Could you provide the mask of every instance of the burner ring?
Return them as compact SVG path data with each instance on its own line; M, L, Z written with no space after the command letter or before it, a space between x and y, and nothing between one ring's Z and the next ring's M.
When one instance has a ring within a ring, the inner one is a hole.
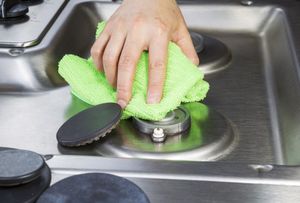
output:
M190 35L195 49L200 60L200 64L198 67L202 70L204 74L208 75L209 74L218 72L225 69L229 66L230 63L232 58L231 53L228 47L221 41L215 38L206 36L207 35L202 35L196 32L190 31Z
M24 202L31 203L36 202L37 198L49 187L51 180L51 173L50 169L45 162L40 170L39 175L35 179L31 179L31 181L22 182L20 181L24 181L24 175L21 180L19 175L17 179L12 180L16 183L18 182L20 184L12 185L5 185L0 186L0 192L1 202ZM35 169L37 165L33 163L32 158L34 157L31 157L24 162L19 160L12 160L20 168L24 168L24 164L32 166L31 164L35 165ZM0 147L0 152L10 151L11 152L16 151L20 152L20 156L18 159L27 154L28 156L28 151L14 149L12 148L6 148ZM1 165L3 163L0 161ZM11 163L8 164L11 165Z
M93 148L97 154L110 157L135 158L149 159L168 160L201 161L209 161L221 159L229 154L238 145L238 131L232 122L220 113L200 103L195 102L193 103L182 104L189 113L191 120L190 128L186 131L173 136L168 136L166 140L163 142L154 143L151 136L139 132L133 124L131 120L122 120L116 129L100 143L94 145Z
M195 32L190 32L191 38L195 49L198 55L199 54L204 50L204 37L202 35Z
M166 115L166 117L160 121L150 121L137 118L133 118L133 123L136 128L141 132L145 134L152 134L156 128L161 128L166 135L173 135L181 133L189 129L191 121L189 113L189 112L182 106L170 112Z

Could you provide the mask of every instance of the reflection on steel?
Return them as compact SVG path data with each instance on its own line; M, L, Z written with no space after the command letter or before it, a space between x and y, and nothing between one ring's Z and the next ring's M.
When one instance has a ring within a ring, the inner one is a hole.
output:
M187 1L180 6L189 29L222 42L230 52L229 67L205 76L211 86L210 92L204 102L213 110L221 113L225 119L219 121L225 125L218 124L211 126L207 124L207 130L217 128L221 133L227 128L231 135L223 138L235 138L237 134L240 139L236 146L224 157L220 157L220 162L199 162L199 157L183 156L174 156L172 161L167 161L108 158L94 156L105 155L103 151L109 142L119 136L135 130L129 120L121 122L119 128L111 133L103 143L99 142L76 150L60 147L57 143L55 136L58 129L66 119L90 106L71 96L69 88L57 72L57 63L64 54L71 53L85 57L89 57L89 51L94 39L95 28L99 20L107 20L118 7L119 3L104 1L77 0L79 1L69 1L48 31L36 46L19 50L0 48L0 146L32 150L42 154L46 154L53 173L53 182L75 173L83 173L89 171L102 171L129 177L145 190L152 202L197 202L202 201L231 202L237 201L250 202L267 200L271 202L299 202L300 128L300 93L299 70L300 42L296 37L300 35L299 1L291 0L268 0L256 2L251 6L242 6L239 1L230 0L226 1ZM139 146L144 150L162 152L166 144L173 142L177 146L187 140L185 135L177 135L163 143L157 143L149 150L148 141L136 142L136 138L123 140L123 144ZM219 136L218 143L222 138L219 133L207 138L206 142ZM109 156L127 156L111 152ZM185 162L177 160L189 160L198 162ZM20 25L25 22L19 22L12 27ZM0 24L0 34L4 28ZM296 167L286 167L286 165L296 165ZM16 32L16 36L24 32ZM71 154L75 156L65 156Z
M200 103L190 103L184 105L178 109L184 108L191 118L191 125L189 130L172 136L169 135L163 143L155 144L150 136L146 134L141 134L130 121L122 121L113 133L102 142L94 145L95 151L100 154L106 156L132 158L176 160L206 161L211 160L215 160L223 158L231 152L237 144L238 140L238 135L231 121L219 113ZM165 129L162 133L166 133Z
M288 0L278 3L282 5L280 9L266 3L251 7L243 7L238 4L234 6L219 4L198 4L194 5L186 4L180 6L189 29L223 42L231 51L232 59L228 69L207 75L211 88L205 101L212 109L216 109L233 122L241 139L235 149L227 156L221 160L225 161L244 162L261 164L272 163L295 165L300 164L299 152L300 92L297 70L298 64L294 46L299 50L300 45L298 41L293 41L284 11L295 19L299 19L299 15L294 15L294 10L300 6L298 2ZM68 87L59 88L64 82L57 72L57 64L60 58L66 53L72 53L88 57L90 47L94 40L94 29L100 19L107 19L117 9L119 4L83 1L87 3L80 4L81 1L69 1L39 45L32 48L26 48L20 56L10 56L9 49L0 49L0 119L1 145L32 150L45 154L85 154L94 155L99 153L94 146L86 147L81 150L75 150L58 147L55 135L58 129L67 118L79 111L90 106L70 96ZM296 21L289 22L293 27L293 36L300 36L300 29ZM78 25L84 18L86 23L80 23L82 32L78 32ZM32 91L37 92L47 90L53 90L31 95ZM195 22L195 18L203 20ZM288 3L288 9L283 10ZM179 136L173 139L182 139Z

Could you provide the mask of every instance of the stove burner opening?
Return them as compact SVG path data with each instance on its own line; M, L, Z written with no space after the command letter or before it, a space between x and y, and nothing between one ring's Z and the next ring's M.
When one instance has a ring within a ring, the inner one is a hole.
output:
M159 132L162 130L164 134L169 135L174 135L179 134L186 131L190 128L191 121L189 113L183 106L182 106L170 112L166 115L166 117L160 121L150 121L137 118L132 119L133 123L137 130L141 132L142 133L149 135L155 135L155 132Z

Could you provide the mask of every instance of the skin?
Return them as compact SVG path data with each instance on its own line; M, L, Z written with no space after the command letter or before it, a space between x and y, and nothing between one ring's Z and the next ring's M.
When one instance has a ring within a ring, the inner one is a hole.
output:
M117 92L118 104L125 108L132 96L132 88L137 62L142 52L146 50L149 51L149 75L147 97L147 103L152 104L159 103L163 95L163 88L166 74L167 56L167 48L170 41L176 43L187 57L195 64L199 65L199 60L194 48L183 17L180 10L177 5L175 0L124 0L122 4L108 21L104 30L98 39L96 40L91 49L91 55L96 66L99 70L104 72L110 84L117 88Z

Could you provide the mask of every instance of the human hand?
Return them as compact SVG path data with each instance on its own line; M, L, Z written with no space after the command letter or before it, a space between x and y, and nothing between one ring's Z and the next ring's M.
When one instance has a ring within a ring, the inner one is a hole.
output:
M142 52L148 49L149 53L149 72L147 98L147 103L152 104L159 103L162 97L166 71L168 43L171 41L175 42L192 62L198 66L199 60L193 45L183 17L180 10L177 5L175 0L124 0L122 4L107 22L105 28L93 45L91 49L91 55L96 66L100 71L104 71L106 77L110 84L117 88L117 98L120 105L125 108L132 96L132 86L138 61Z

